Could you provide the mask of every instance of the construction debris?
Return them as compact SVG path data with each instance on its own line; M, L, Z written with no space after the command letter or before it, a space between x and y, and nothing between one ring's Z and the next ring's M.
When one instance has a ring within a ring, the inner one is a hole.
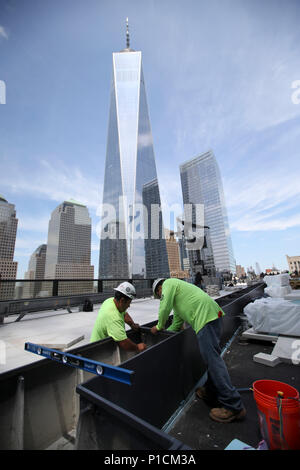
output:
M209 285L207 286L206 287L206 291L208 295L212 297L217 296L221 295L220 294L219 290L219 286L217 285Z
M260 363L265 365L273 367L280 363L281 361L282 360L278 357L272 354L260 353L259 353L253 356L254 363L255 362Z

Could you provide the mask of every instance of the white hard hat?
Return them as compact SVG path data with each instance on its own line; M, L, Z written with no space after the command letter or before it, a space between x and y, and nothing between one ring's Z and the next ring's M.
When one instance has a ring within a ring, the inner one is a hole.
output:
M153 283L152 287L153 293L155 298L159 298L158 297L155 291L157 286L160 282L166 280L163 278L160 278L156 279Z
M135 288L131 283L127 282L123 282L116 288L114 288L114 290L120 292L129 298L132 299L136 297L136 292Z

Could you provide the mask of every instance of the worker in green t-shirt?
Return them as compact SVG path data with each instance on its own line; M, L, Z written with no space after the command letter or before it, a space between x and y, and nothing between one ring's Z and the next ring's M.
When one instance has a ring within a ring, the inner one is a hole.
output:
M132 300L136 295L134 286L128 282L123 282L116 288L114 297L109 298L103 302L97 316L91 336L90 342L101 340L110 337L123 349L129 351L135 351L140 352L146 349L146 344L142 343L136 343L130 340L127 336L125 328L125 323L129 325L132 329L136 331L140 328L138 324L134 323L127 311L130 305Z
M154 334L163 329L173 309L173 321L168 331L179 331L185 321L193 328L196 334L201 356L207 368L207 380L204 387L196 389L196 396L210 403L217 403L218 407L211 409L210 416L213 420L224 423L244 419L246 411L242 403L240 395L232 384L225 364L221 356L220 342L222 330L222 318L225 314L218 304L206 293L195 285L176 279L157 279L152 285L154 296L160 299L160 304L157 325L151 328L151 332Z

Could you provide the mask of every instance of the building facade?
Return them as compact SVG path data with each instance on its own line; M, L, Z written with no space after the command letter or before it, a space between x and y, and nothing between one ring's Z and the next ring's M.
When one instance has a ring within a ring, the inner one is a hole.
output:
M238 278L241 278L247 275L246 274L244 267L240 265L236 265L236 274Z
M104 181L102 214L106 213L102 220L99 262L99 279L118 279L168 277L169 273L168 263L161 211L159 210L161 203L158 184L151 129L148 110L142 64L142 55L140 51L135 51L130 48L128 40L127 48L120 52L113 54L113 64L105 171Z
M170 273L170 277L180 278L181 279L189 277L189 270L182 269L182 266L180 252L180 246L175 237L174 232L167 229L165 229L166 244L168 256L169 267Z
M300 271L300 256L291 256L286 255L287 261L289 267L289 271L292 273L293 273L297 271L299 275Z
M180 166L180 170L183 200L184 204L204 204L204 224L209 227L209 236L212 248L215 267L220 272L229 271L234 274L236 270L235 264L225 201L221 177L218 165L215 157L212 151L208 151L186 162Z
M44 279L45 275L46 254L47 246L46 244L42 244L34 251L30 258L28 266L28 270L25 272L24 279L29 280L35 281ZM29 298L41 296L43 295L42 286L42 282L23 282L23 298Z
M80 203L73 200L62 202L52 213L49 223L45 270L45 279L94 279L94 268L91 264L91 221L87 207ZM59 283L59 295L63 295L90 292L93 292L93 282L81 282L71 282ZM43 286L43 291L51 289L47 282L47 287Z
M0 283L0 300L14 299L15 283L2 283L1 279L16 279L18 263L14 261L14 254L18 221L14 205L9 203L4 197L0 195L0 277L1 275Z

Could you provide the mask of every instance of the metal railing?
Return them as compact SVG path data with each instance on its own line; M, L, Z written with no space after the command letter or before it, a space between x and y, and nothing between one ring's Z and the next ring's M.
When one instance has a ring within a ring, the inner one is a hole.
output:
M5 301L53 297L74 295L93 294L112 292L114 287L122 282L127 281L133 284L137 291L137 296L144 296L146 291L151 296L153 279L119 279L114 278L112 279L42 279L34 280L26 279L22 280L18 279L13 280L9 279L0 279L0 301Z
M31 280L0 280L0 324L4 322L5 317L13 315L18 315L16 321L20 321L26 314L50 310L67 309L71 314L73 306L82 308L86 300L90 301L94 304L101 303L114 294L113 288L122 282L127 281L131 282L136 288L137 298L143 298L152 296L152 284L155 279L53 279Z

